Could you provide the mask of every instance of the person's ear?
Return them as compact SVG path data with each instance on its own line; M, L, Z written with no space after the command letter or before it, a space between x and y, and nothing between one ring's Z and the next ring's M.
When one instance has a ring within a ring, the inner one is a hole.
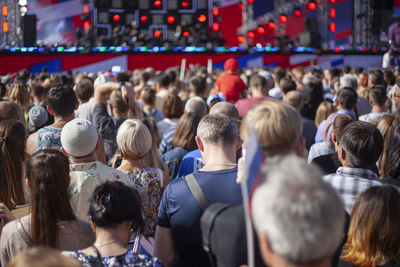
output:
M242 146L243 142L239 136L236 141L236 151L238 151Z
M31 184L29 180L27 179L25 179L26 185L29 190L31 190Z
M257 235L258 239L260 252L264 263L269 265L268 262L270 262L270 258L273 257L273 253L268 239L266 235L265 237L265 234L259 234Z
M61 150L61 152L66 156L68 157L68 154L62 145Z
M198 147L201 152L205 151L204 150L204 146L202 140L199 138L201 137L195 136L195 140Z
M372 107L374 105L372 99L370 99L369 102L369 103Z
M347 157L345 150L344 151L343 147L339 146L338 152L338 156L341 161L346 161L346 155Z
M331 138L334 143L336 144L337 143L337 139L334 133L332 131L331 136Z
M96 229L96 225L90 218L90 223L91 227L95 233Z
M75 109L76 111L79 107L79 101L76 101Z
M46 108L47 110L50 114L50 115L54 116L55 113L54 112L48 104Z
M306 141L304 137L301 137L298 143L296 150L297 155L301 157L302 157L306 154L304 154L306 147Z

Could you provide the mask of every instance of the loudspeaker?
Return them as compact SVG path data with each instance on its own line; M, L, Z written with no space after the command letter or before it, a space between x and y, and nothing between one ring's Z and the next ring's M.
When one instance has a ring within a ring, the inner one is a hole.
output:
M316 48L321 48L321 36L319 30L319 26L317 18L307 18L306 21L306 32L307 30L310 34L310 37L311 47Z
M22 15L23 35L23 44L25 47L30 46L36 46L37 36L36 26L37 22L36 15L24 15L23 17Z

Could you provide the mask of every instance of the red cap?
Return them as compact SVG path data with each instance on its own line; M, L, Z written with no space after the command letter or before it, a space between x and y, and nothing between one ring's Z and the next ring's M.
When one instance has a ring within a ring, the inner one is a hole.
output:
M224 69L227 70L234 71L232 70L239 69L239 63L236 59L232 58L230 58L226 60L224 65Z

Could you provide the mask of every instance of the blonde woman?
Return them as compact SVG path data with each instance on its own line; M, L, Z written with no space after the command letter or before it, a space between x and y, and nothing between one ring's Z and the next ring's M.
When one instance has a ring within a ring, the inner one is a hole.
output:
M158 207L161 200L163 185L167 183L163 178L162 170L157 168L152 168L146 165L145 158L150 151L152 146L152 137L149 130L140 120L134 119L127 119L119 128L117 136L117 143L122 159L121 164L118 169L128 174L132 180L141 197L145 216L145 224L144 233L145 237L154 237L155 231Z

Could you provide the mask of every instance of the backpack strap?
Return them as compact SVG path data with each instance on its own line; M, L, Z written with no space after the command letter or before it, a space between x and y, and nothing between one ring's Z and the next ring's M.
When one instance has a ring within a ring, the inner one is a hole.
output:
M16 226L18 231L20 235L29 247L30 246L32 245L32 241L31 238L23 226L20 220L21 219L17 219Z
M210 204L203 191L192 173L188 175L184 176L186 182L191 192L195 198L199 205L202 211L204 211Z

